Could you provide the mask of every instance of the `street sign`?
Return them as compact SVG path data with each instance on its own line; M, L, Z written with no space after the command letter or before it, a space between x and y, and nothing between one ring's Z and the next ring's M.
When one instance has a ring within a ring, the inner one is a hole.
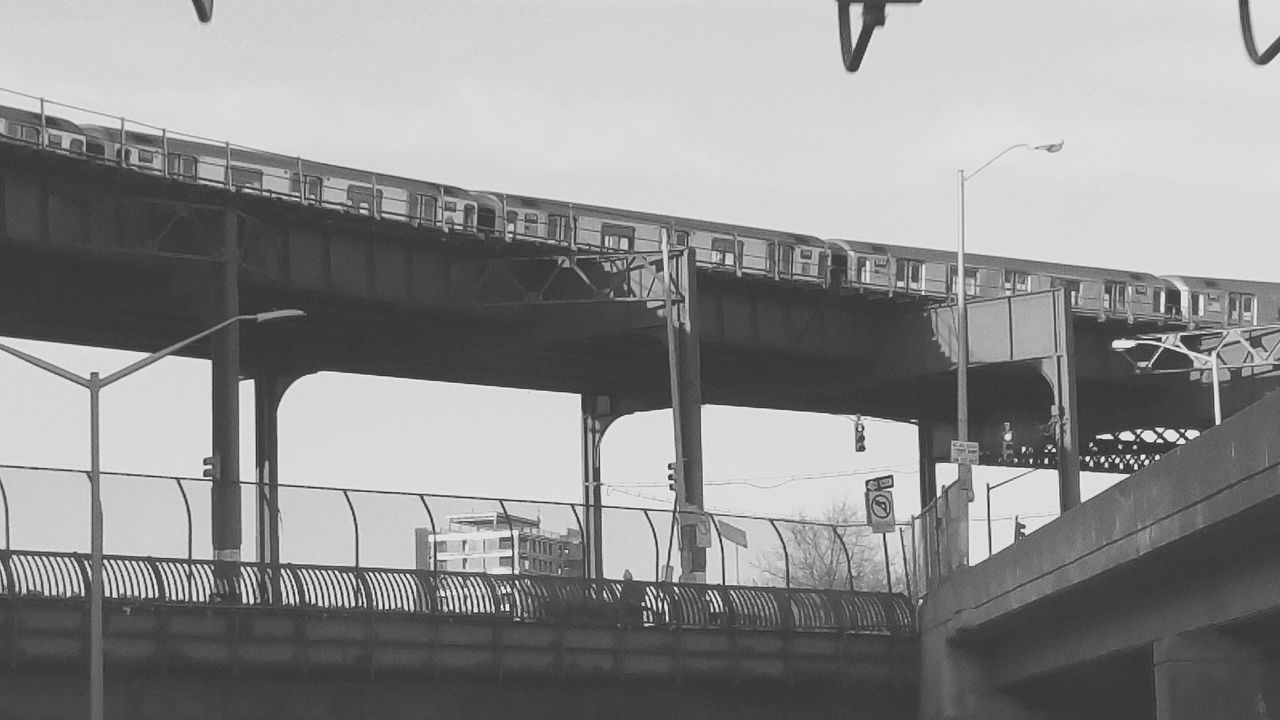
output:
M891 533L895 531L895 521L893 497L892 491L883 490L881 491L869 491L865 493L867 523L871 528L873 533Z
M866 486L866 491L871 492L890 489L894 487L894 476L890 474L869 479L865 482Z
M748 540L746 532L742 529L725 521L721 520L718 525L722 538L726 541L742 548L748 548Z
M979 464L979 443L974 441L963 441L953 440L950 444L951 453L950 458L951 463L964 464Z

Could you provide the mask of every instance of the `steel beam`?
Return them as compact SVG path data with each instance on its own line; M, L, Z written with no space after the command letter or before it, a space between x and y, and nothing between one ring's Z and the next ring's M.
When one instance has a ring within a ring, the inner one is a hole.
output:
M260 594L270 605L281 602L279 568L280 564L279 521L278 410L284 394L300 376L295 374L269 373L254 379L255 405L255 440L256 482L257 558L262 570L259 576L261 584Z

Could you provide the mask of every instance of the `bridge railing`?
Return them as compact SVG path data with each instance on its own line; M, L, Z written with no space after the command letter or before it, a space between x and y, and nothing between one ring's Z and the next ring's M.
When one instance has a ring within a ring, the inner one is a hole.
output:
M239 604L299 609L392 612L628 627L721 628L904 635L914 633L914 615L910 600L899 594L827 590L679 584L636 581L447 572L423 570L296 565L269 567L260 563L240 566ZM216 596L212 561L146 557L110 556L104 557L104 592L108 601L187 605L212 604ZM16 600L85 598L90 574L88 555L81 553L0 550L0 597ZM266 590L278 572L277 593Z
M282 484L273 490L246 481L240 485L244 537L242 557L249 564L273 561L305 567L376 567L521 577L531 576L632 578L656 582L674 579L680 554L676 539L680 522L671 505L646 507L606 505L600 509L601 540L599 558L585 541L593 514L581 504L398 491L364 490ZM911 592L914 541L904 533L875 536L867 526L708 512L707 582L725 587L825 588L856 591ZM205 478L104 473L102 480L105 552L113 555L175 557L192 562L211 559L211 487ZM0 465L0 549L85 553L89 546L89 485L85 471ZM279 516L277 537L272 537L269 524L256 522L274 506Z

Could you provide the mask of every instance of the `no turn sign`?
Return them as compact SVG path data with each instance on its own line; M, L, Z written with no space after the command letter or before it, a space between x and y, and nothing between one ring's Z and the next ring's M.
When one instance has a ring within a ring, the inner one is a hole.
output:
M895 517L892 491L886 490L865 492L865 498L867 523L874 533L891 533L895 531Z

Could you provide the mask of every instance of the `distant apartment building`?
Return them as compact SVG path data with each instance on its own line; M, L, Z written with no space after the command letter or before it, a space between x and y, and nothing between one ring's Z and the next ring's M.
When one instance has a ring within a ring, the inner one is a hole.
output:
M561 534L542 530L541 521L498 512L454 515L447 517L448 528L437 532L428 527L415 528L415 551L417 568L444 571L573 577L583 577L583 545L581 532L573 528Z

